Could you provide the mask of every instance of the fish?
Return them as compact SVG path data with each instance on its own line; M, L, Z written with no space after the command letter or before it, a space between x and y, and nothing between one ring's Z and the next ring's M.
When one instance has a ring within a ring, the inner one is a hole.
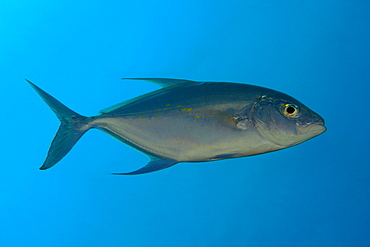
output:
M144 174L168 168L178 163L191 162L205 162L250 156L262 154L287 148L301 143L319 135L326 131L325 122L321 116L294 98L284 93L267 88L249 84L228 82L207 82L165 78L121 78L132 80L148 81L158 85L162 88L112 106L102 110L95 116L87 117L79 114L69 108L28 80L26 80L52 110L60 121L60 126L50 146L46 159L39 169L44 170L51 168L60 161L72 148L81 137L90 129L97 129L113 137L119 141L147 155L150 159L149 163L135 171L120 173L111 173L117 175L131 175Z

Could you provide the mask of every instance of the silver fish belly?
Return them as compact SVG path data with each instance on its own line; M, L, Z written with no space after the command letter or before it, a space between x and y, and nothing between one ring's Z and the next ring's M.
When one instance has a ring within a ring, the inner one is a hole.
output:
M61 125L52 143L47 157L41 169L48 169L60 161L86 131L92 128L96 128L108 134L122 142L148 155L152 159L147 165L140 169L132 172L115 174L126 175L141 174L160 170L174 165L180 162L201 162L240 157L265 153L293 146L320 134L326 130L323 119L316 113L292 97L274 90L246 84L217 82L198 82L185 80L161 78L136 78L140 80L148 80L164 87L163 88L116 105L101 111L100 115L89 117L85 117L76 113L65 106L47 93L28 81L37 92L50 107L61 121Z

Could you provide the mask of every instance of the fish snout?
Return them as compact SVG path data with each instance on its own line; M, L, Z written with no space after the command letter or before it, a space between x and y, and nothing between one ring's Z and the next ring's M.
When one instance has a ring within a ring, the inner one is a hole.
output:
M303 134L309 134L313 136L315 136L324 133L327 129L325 125L325 120L319 115L315 113L313 113L313 115L310 119L310 120L304 123L297 123L299 130L300 133Z

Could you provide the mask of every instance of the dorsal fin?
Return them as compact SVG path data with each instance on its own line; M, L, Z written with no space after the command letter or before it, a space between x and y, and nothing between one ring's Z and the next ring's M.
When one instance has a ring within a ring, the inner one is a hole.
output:
M123 78L121 79L128 80L139 80L148 81L156 84L163 87L163 88L180 86L186 84L194 84L199 82L193 81L180 79L160 78ZM131 99L114 105L106 108L99 111L101 113L108 113L121 107L128 104L139 100L143 98L147 97L151 94L155 93L157 91L154 91ZM165 89L161 89L159 90L163 90Z
M142 80L151 82L156 84L162 87L168 87L176 85L183 84L198 83L195 81L187 80L183 79L179 79L163 78L123 78L121 79L138 80Z

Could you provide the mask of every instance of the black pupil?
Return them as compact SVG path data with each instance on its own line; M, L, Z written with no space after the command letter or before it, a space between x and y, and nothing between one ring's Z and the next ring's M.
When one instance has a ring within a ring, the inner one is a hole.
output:
M295 108L291 106L290 106L286 108L286 112L289 114L293 114L295 112Z

